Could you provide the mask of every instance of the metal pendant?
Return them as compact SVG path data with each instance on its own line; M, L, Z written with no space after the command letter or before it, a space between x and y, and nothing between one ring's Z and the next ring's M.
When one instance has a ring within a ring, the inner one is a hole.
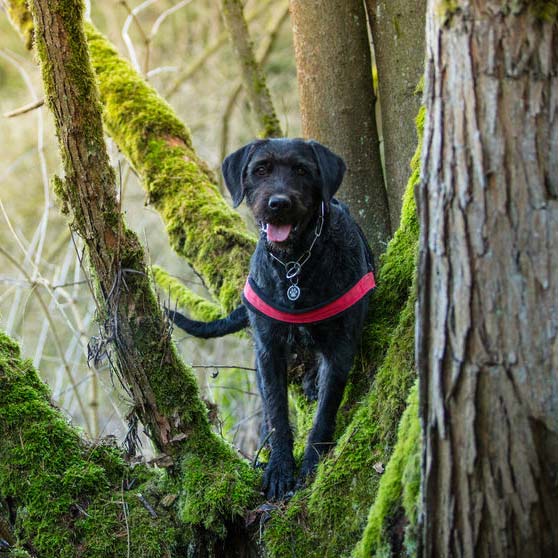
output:
M293 284L288 288L287 293L287 298L291 301L295 301L299 298L300 294L300 289L297 285Z

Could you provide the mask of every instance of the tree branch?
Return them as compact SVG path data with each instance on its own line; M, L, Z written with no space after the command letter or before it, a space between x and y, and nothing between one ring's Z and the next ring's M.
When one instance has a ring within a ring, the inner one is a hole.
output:
M249 37L249 31L243 13L242 3L238 0L222 0L222 14L232 42L233 47L238 57L241 66L243 81L253 111L261 128L261 137L278 137L283 135L280 125L275 112L264 74L254 55L253 45Z

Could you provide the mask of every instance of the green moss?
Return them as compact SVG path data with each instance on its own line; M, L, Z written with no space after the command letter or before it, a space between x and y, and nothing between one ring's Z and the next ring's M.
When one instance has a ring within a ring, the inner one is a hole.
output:
M12 0L6 3L8 15L14 26L24 39L26 48L31 50L34 38L34 28L32 16L28 8L26 0Z
M402 523L408 523L407 527L409 550L414 549L413 531L416 527L417 521L417 509L420 484L420 426L418 416L418 391L416 383L409 396L408 404L399 426L397 443L392 456L379 483L378 492L370 512L367 525L362 539L355 550L354 558L363 558L371 556L392 556L391 541L398 536L391 532L393 519L397 516L398 526Z
M154 557L171 556L170 549L175 548L175 528L168 518L161 516L156 522L142 506L136 494L145 487L140 486L134 491L125 492L129 513L123 513L123 489L135 476L122 459L119 451L111 445L86 443L58 410L50 404L48 387L39 379L30 362L21 360L17 344L0 332L0 435L2 442L0 449L0 499L10 498L16 511L15 533L20 542L31 544L39 555L67 558L78 556L95 558L120 557L126 555L129 532L131 540L132 556ZM154 475L143 471L143 482Z
M206 321L210 321L221 318L223 315L220 308L206 299L198 295L188 288L183 285L178 279L172 276L165 270L158 266L153 266L151 269L156 283L166 296L170 297L171 305L177 304L179 308L187 309L192 317L197 320Z
M407 395L416 377L414 363L414 310L416 294L413 282L415 274L418 237L418 224L414 199L414 189L419 180L419 165L424 113L422 108L417 118L419 146L411 163L412 173L406 189L400 226L382 259L378 276L378 285L371 302L370 320L363 339L361 356L357 359L338 419L338 430L341 434L331 455L319 465L315 481L309 488L301 492L285 511L274 514L265 535L269 555L277 558L287 555L333 558L348 556L359 539L366 524L371 504L374 500L381 477L374 469L374 465L388 463L396 441L397 426L405 408ZM305 433L310 422L311 407L299 402L297 406L300 414L301 433ZM372 390L366 374L367 370L376 370ZM297 435L296 448L301 443Z
M443 25L450 23L452 18L460 9L460 5L458 0L438 0L434 7L434 12L442 24Z
M240 460L236 451L222 439L215 436L210 440L193 441L195 450L185 455L181 462L181 493L179 501L180 517L183 522L194 527L202 527L224 538L227 533L226 526L239 521L248 509L256 504L261 475L246 462Z
M547 23L552 23L556 24L558 21L558 0L531 0L528 4L531 13L538 19Z

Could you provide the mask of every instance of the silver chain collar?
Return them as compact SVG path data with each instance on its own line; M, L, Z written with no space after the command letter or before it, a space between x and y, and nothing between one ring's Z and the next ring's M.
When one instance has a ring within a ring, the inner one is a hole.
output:
M299 275L301 272L303 266L311 256L312 250L318 238L321 236L325 219L325 206L323 200L321 203L321 212L317 221L312 242L308 249L296 260L284 262L276 256L270 251L269 252L270 256L284 267L286 272L285 278L291 283L287 290L287 298L291 301L296 301L300 295L300 289L298 286Z

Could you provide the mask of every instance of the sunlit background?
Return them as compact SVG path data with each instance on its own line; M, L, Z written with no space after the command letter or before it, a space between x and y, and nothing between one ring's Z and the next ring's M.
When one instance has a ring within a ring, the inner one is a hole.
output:
M92 438L113 435L122 443L128 430L127 416L132 406L106 362L97 369L87 364L87 345L98 332L94 302L87 281L87 262L80 262L82 254L80 238L72 238L67 222L58 209L49 181L61 171L52 121L45 106L22 112L30 104L39 104L43 97L39 72L32 53L27 52L4 12L0 13L0 327L20 342L24 356L30 358L52 390L53 401ZM170 104L190 129L197 153L217 170L224 155L255 137L259 131L251 115L240 81L240 73L222 21L217 0L149 0L145 2L101 0L92 3L91 18ZM174 337L184 360L194 366L204 398L220 407L219 431L249 456L257 447L257 429L260 418L260 404L253 371L223 368L227 366L254 367L250 340L233 337L209 341L194 340L177 330ZM290 136L300 135L294 57L286 2L247 0L245 11L256 53L263 60L269 86L283 130ZM141 238L151 263L160 265L205 296L199 280L169 246L161 217L147 204L142 185L110 139L107 144L119 177L126 220ZM152 453L148 441L144 436L142 451L147 457Z

